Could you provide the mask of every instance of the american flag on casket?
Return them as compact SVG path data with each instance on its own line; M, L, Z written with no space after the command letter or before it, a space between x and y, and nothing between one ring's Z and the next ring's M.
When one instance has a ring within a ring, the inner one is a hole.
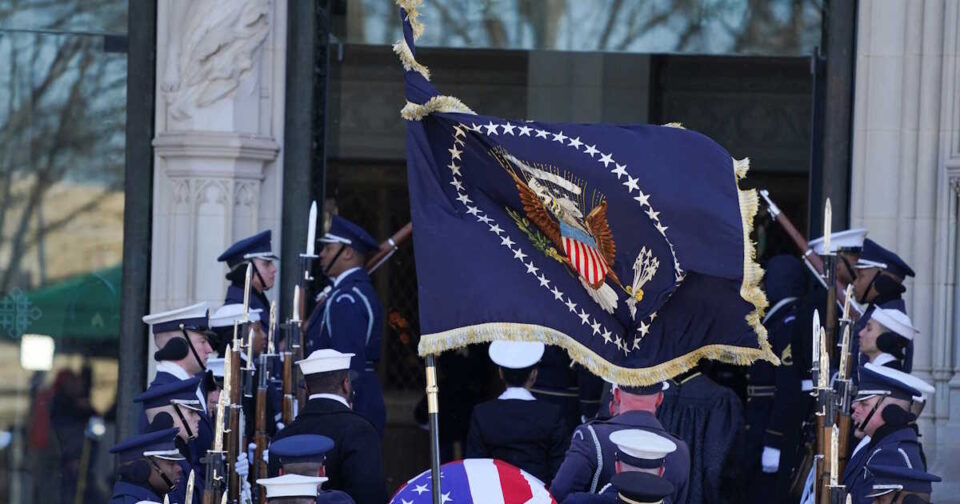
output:
M497 459L466 459L441 465L441 502L459 504L479 503L487 504L557 504L539 479L512 465ZM432 504L432 485L430 469L408 481L391 499L390 504Z

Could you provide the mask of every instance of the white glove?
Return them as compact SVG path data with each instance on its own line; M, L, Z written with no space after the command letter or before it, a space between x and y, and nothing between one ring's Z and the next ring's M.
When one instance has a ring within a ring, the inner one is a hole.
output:
M262 454L262 459L265 464L269 464L269 450L267 449L265 449Z
M235 466L235 470L242 480L246 480L249 474L249 462L246 454L240 454L237 459Z
M761 460L762 472L767 474L776 473L779 467L781 451L778 449L767 446L765 446L762 453Z
M248 460L255 460L255 456L256 444L252 442L248 444L247 457Z
M246 503L252 503L253 501L252 496L252 492L250 483L245 479L242 480L241 497L241 502Z

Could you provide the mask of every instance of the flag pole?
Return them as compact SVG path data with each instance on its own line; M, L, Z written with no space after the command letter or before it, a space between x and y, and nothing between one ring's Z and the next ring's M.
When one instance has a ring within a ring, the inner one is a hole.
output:
M429 423L431 462L432 490L433 504L441 504L440 462L438 420L438 390L435 360L434 355L426 355L426 389Z

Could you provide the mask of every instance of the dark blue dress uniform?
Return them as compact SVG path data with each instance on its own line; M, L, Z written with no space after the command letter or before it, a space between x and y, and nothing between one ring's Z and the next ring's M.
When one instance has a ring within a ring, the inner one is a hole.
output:
M562 500L562 504L617 504L617 489L611 484L606 485L599 493L579 492L570 493L566 498Z
M202 405L206 402L200 400L196 395L202 376L197 376L186 380L177 379L166 383L159 384L155 381L147 390L135 397L133 401L142 403L144 410L170 405L174 405L179 408L186 408L194 410L201 415L200 426L204 425ZM205 466L201 461L209 447L201 448L195 439L180 446L183 459L179 461L185 479L191 470L195 472L194 502L201 502L203 489L205 478ZM186 488L185 484L176 487L169 495L171 503L181 504L185 502ZM149 430L157 426L148 426ZM155 417L154 424L159 421Z
M307 323L305 336L306 356L318 349L331 348L344 353L352 353L351 370L357 375L353 382L355 397L352 403L354 410L372 423L382 439L386 421L386 411L381 386L375 370L381 355L381 340L383 329L383 310L369 276L362 267L342 273L334 282L331 290L322 304L316 306ZM363 255L378 249L377 243L360 227L338 216L333 216L329 232L319 240L326 243L340 243L355 249Z
M894 457L890 460L883 460L876 458L867 467L867 471L873 475L874 479L873 491L868 497L877 497L894 492L894 502L901 492L909 492L913 494L932 494L932 483L943 481L940 477L929 473L919 468L904 466L901 461Z
M180 330L181 325L187 330L210 334L209 315L205 302L184 309L149 315L144 317L144 322L150 325L154 334ZM153 380L147 388L147 393L156 387L169 385L191 378L184 369L170 361L182 359L185 352L193 352L189 349L181 349L184 339L174 338L155 354L158 364L157 372ZM193 453L204 453L212 445L214 428L206 408L206 391L198 384L197 400L200 400L201 418L197 433L193 433L195 438L190 444ZM145 413L141 410L139 421L139 428L142 433L148 425ZM187 338L188 345L192 347Z
M873 310L878 306L885 309L893 309L906 313L906 306L901 294L906 289L889 279L883 278L878 271L870 284L877 289L878 295L868 306L865 312L851 329L851 339L853 347L852 355L858 356L860 366L868 361L865 355L859 354L859 340L857 336L871 317ZM886 249L870 239L865 239L860 259L857 264L857 269L872 268L879 268L892 274L902 279L915 276L914 270L894 252ZM913 345L912 340L907 347L902 370L909 373L912 369ZM859 377L854 374L854 382L858 383Z
M645 411L627 411L602 421L591 421L576 428L564 459L550 487L551 494L559 501L574 492L596 492L609 482L615 471L615 458L616 446L609 439L610 433L623 429L641 429L656 433L677 443L677 450L667 456L663 478L673 483L675 487L673 503L687 503L687 485L691 464L690 452L686 443L667 431L652 413Z
M867 497L872 493L875 476L867 468L870 464L895 465L926 470L926 464L916 430L909 422L905 412L898 405L888 405L884 408L900 408L902 415L884 415L885 423L874 432L869 443L852 457L845 468L841 481L851 496L854 504L873 502L872 497ZM890 397L910 401L932 391L932 387L905 373L867 363L860 372L861 385L855 400L860 401L879 395L883 399ZM892 425L887 419L904 416L901 422ZM883 414L882 408L873 414Z
M110 504L135 504L141 501L163 502L163 498L150 485L147 478L154 469L144 453L152 453L148 456L173 460L182 459L174 443L177 433L176 429L171 428L146 433L133 436L119 443L109 450L118 455L118 463L127 465L120 470L119 479L114 485ZM184 481L186 475L181 474L179 480ZM175 480L170 482L179 484Z
M793 415L800 415L801 383L800 375L794 367L791 344L798 300L806 290L806 273L800 260L790 255L777 255L767 261L764 281L767 297L772 307L767 312L763 322L773 351L781 360L781 366L775 366L765 361L753 363L747 375L747 396L744 410L746 438L745 447L748 464L750 483L745 487L753 502L769 502L772 496L783 495L784 487L778 484L778 480L786 480L790 474L790 467L781 465L776 474L764 474L761 468L761 456L765 447L782 452L787 448L784 444L784 417L776 413L775 406L793 411ZM786 478L777 477L785 474Z
M225 262L230 271L226 277L232 282L228 287L224 302L224 304L243 304L246 264L256 258L274 261L280 259L272 252L271 237L271 230L266 230L251 236L240 240L233 244L217 258L218 262ZM269 319L270 303L264 293L252 288L251 287L250 308L263 310L263 317L260 322L266 334ZM259 274L254 266L254 275Z
M328 480L325 487L346 492L359 504L383 504L388 500L381 456L380 438L371 423L339 401L328 398L315 398L309 400L292 423L277 433L274 443L287 437L302 434L320 434L333 440L334 446L326 455L325 467ZM272 449L269 455L271 468L276 468L279 464Z
M563 460L567 439L567 431L559 408L555 405L535 399L527 390L520 388L510 388L501 398L479 404L473 410L465 453L466 458L493 458L503 460L526 471L546 483L550 482ZM516 398L524 393L530 398Z

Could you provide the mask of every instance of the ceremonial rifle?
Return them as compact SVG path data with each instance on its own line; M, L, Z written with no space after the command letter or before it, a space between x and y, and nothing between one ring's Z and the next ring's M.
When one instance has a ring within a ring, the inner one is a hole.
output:
M817 443L820 455L816 480L820 504L829 504L830 494L830 481L828 476L834 475L837 469L834 464L837 454L833 452L836 439L833 434L836 426L836 416L837 404L835 391L830 383L831 367L831 350L835 342L837 298L837 288L827 288L826 323L824 328L820 329L819 352L812 357L820 359L817 386ZM836 272L837 254L832 251L831 243L832 235L832 206L828 197L825 203L823 228L824 232L823 277L825 285L832 286L837 285Z
M300 328L301 322L299 314L301 296L299 284L294 289L293 315L284 325L286 335L284 341L284 349L282 354L283 364L282 390L283 394L282 421L286 426L296 418L296 406L297 382L294 367L295 354L300 348Z
M838 372L836 383L836 389L838 413L837 422L839 429L838 445L839 449L838 460L838 471L842 474L848 460L848 451L851 429L851 416L852 398L855 392L852 379L853 363L856 356L851 354L852 350L851 334L852 322L849 318L850 303L846 302L844 308L840 322L842 334ZM853 287L849 285L846 292L847 300L851 299Z
M774 220L778 223L791 239L799 250L805 264L825 289L828 285L824 275L824 261L818 254L811 249L807 241L788 218L771 199L766 189L758 191L766 203L768 212ZM843 286L838 281L834 281L837 303L844 303L846 299ZM860 316L864 313L864 308L852 300L851 305Z
M217 402L214 437L212 446L208 451L205 459L206 473L206 479L203 496L203 504L218 504L224 492L225 454L223 446L224 442L225 425L227 410L229 406L231 371L230 361L232 353L229 343L225 350L224 377L224 384Z
M845 486L839 483L838 478L839 471L838 456L839 448L838 443L839 433L837 425L834 425L830 433L830 450L831 458L829 466L829 478L825 490L826 498L820 500L829 504L844 504L847 497Z
M248 355L252 356L252 329L249 325L249 304L253 264L248 262L246 271L243 302L243 321L234 321L234 337L229 364L230 374L230 387L229 430L227 451L228 485L228 491L231 502L239 502L242 487L240 477L236 470L236 463L240 453L246 453L246 444L241 423L243 415L242 405L241 376L241 353L242 339L241 324L244 330L250 330Z
M267 470L266 465L263 461L263 452L267 449L268 439L266 430L268 391L270 362L275 355L274 338L274 326L276 322L276 303L274 300L270 307L269 326L267 338L267 350L259 356L260 373L256 399L256 415L254 441L255 445L254 458L252 462L252 476L253 488L258 504L266 503L266 493L255 483L259 479L266 476Z

